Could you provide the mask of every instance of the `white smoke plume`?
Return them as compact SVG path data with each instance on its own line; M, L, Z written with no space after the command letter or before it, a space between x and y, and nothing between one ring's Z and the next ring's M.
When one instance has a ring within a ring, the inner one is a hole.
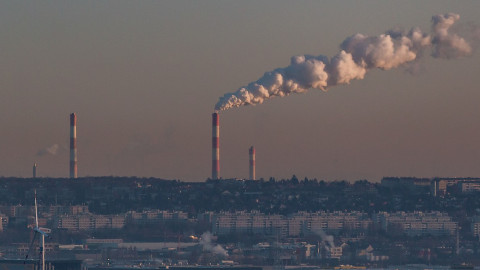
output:
M434 44L436 44L433 54L434 57L453 58L461 56L467 56L472 52L472 48L468 42L464 39L460 37L456 34L449 33L448 30L460 17L458 14L449 13L448 16L437 15L432 17L433 25L433 29L436 34L433 40Z
M53 155L57 155L58 151L59 153L60 148L59 144L54 144L50 146L39 150L37 153L37 156Z
M227 251L221 246L219 244L215 245L212 243L212 239L213 235L209 232L206 232L202 234L199 242L203 247L203 249L206 251L212 252L216 254L220 255L224 257L227 257L228 255Z
M436 58L453 58L467 56L472 53L472 46L464 39L451 31L451 26L461 17L457 14L448 13L432 17L432 33L426 34L416 27L405 33L401 31L391 30L379 36L368 36L361 34L356 34L345 39L340 46L341 51L329 60L326 56L317 56L305 55L292 57L290 65L284 68L279 68L264 74L260 79L245 86L232 93L228 93L221 97L215 106L215 110L219 111L241 106L261 104L267 99L278 96L282 97L294 93L303 93L312 88L326 91L327 87L343 84L349 84L352 79L363 79L368 70L376 68L386 70L401 66L414 61L421 57L426 49L432 49L431 55ZM470 30L475 37L479 31L477 28Z
M329 245L328 249L330 249L335 247L334 241L334 237L332 235L328 235L321 229L317 229L319 230L313 230L312 232L320 236L325 243L326 241Z

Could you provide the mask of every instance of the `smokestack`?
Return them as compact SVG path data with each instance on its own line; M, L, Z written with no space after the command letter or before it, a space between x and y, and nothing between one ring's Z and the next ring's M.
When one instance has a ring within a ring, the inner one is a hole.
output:
M220 170L220 157L219 136L219 114L216 112L212 114L212 179L217 179L219 178Z
M33 168L33 178L36 178L37 170L37 163L34 163Z
M76 135L76 124L77 118L75 113L70 114L70 178L77 178L77 154Z
M251 180L255 180L255 150L254 146L251 146L249 149L249 179Z

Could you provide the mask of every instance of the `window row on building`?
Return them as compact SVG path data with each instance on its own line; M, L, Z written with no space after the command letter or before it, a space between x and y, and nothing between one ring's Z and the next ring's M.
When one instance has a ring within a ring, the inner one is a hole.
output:
M446 213L436 212L425 213L421 212L403 212L389 213L383 212L375 214L371 216L365 213L357 212L317 212L313 213L299 212L295 214L287 216L279 215L269 215L257 212L245 212L221 212L213 215L212 220L212 229L215 234L220 235L239 233L259 234L268 235L278 235L284 237L294 237L303 235L329 233L337 233L343 230L362 232L367 230L373 225L379 225L380 228L386 231L397 229L408 235L452 235L456 233L458 227L458 223L453 221Z

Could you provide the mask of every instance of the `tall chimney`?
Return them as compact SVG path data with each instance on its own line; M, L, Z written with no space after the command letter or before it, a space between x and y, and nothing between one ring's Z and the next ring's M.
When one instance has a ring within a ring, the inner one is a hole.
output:
M37 163L34 163L33 168L33 178L36 178L37 174Z
M212 114L212 179L217 179L219 178L220 170L220 157L219 136L219 114L216 112Z
M255 165L256 167L255 160L255 150L254 146L251 146L249 149L249 179L251 180L255 180L256 176L255 175Z
M77 118L75 113L71 113L73 114L70 114L70 178L77 178L77 154L76 135L76 124Z

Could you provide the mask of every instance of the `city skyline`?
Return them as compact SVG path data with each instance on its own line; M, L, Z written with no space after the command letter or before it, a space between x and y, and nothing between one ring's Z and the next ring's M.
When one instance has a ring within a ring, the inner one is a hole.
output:
M207 1L196 3L183 1L139 2L120 1L90 2L70 2L50 1L46 3L0 1L2 41L1 103L0 176L31 177L33 164L38 163L37 177L69 177L69 113L77 113L78 177L109 175L151 177L189 181L202 181L211 176L211 114L219 97L260 78L265 72L288 65L292 56L307 54L333 56L339 51L339 45L344 39L357 33L375 36L392 29L419 27L425 32L430 32L432 15L450 12L461 14L455 29L460 34L478 24L479 2L466 1L459 5L452 1L370 1L355 3L345 1L315 2L261 1L257 2ZM328 180L379 180L384 176L451 177L480 176L480 152L478 110L480 60L474 43L473 52L469 57L448 60L425 57L416 63L413 76L402 67L386 71L372 70L362 79L324 91L312 89L303 94L269 100L262 105L237 108L220 113L221 178L247 178L249 174L248 147L256 145L256 178L289 178L293 175Z

